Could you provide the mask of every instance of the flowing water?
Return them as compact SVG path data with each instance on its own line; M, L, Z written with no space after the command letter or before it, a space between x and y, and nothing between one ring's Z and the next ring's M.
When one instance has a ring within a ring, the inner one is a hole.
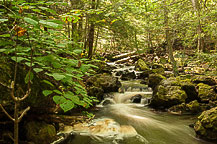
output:
M98 112L97 112L94 120L88 123L84 123L78 124L73 127L69 128L68 133L73 133L73 136L70 136L62 142L58 142L61 144L211 144L196 138L195 133L193 129L188 126L196 120L189 115L182 116L180 115L173 115L166 112L158 112L151 109L147 106L151 96L152 92L147 86L140 84L140 81L133 80L135 81L122 81L122 93L112 93L105 95L105 100L98 106L102 109Z

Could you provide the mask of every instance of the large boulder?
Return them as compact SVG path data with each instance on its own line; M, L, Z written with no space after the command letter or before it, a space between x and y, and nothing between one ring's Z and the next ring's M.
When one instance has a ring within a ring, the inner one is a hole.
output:
M112 75L105 73L103 74L97 74L88 78L86 82L88 86L88 94L91 96L96 96L97 94L97 98L100 100L103 99L103 93L113 92L117 92L118 90L121 86L121 84L119 80L118 82L118 78L112 76Z
M177 80L176 78L172 77L171 78L162 80L156 88L154 89L153 94L152 100L150 104L150 106L158 108L168 108L181 103L186 102L187 96L186 92L182 89L179 79Z
M191 79L183 79L185 80L181 80L180 83L180 84L182 88L186 93L188 97L186 100L186 102L190 102L195 100L199 100L198 95L198 93L195 86L190 80Z
M185 112L193 114L197 114L197 113L202 111L200 103L199 104L197 100L193 100L195 101L192 101L189 103L188 104L184 103L173 106L168 109L169 112L174 112L178 113L182 114L180 113L185 113Z
M182 90L180 86L169 86L165 87L164 85L158 85L155 89L155 91L153 97L151 101L150 106L157 108L168 108L175 105L180 104L186 101L187 95L184 90Z
M192 78L192 82L197 84L201 83L206 84L211 86L216 85L217 85L217 83L214 78L207 76L195 76Z
M125 71L121 76L121 80L129 80L137 78L136 77L136 75L134 71L130 72L131 71Z
M198 92L198 96L201 102L206 103L210 101L216 101L217 99L217 94L214 90L213 87L203 83L199 83L197 86Z
M164 79L167 79L165 77L159 74L150 74L148 80L148 86L152 88L154 90L157 85Z
M142 71L149 70L149 68L147 64L141 59L140 59L136 62L135 69L138 71Z
M194 128L198 137L209 140L216 141L217 141L217 107L216 107L214 108L213 108L209 110L203 112L198 118L198 120L195 125Z
M28 122L24 127L25 127L26 135L27 140L36 144L46 144L50 143L55 140L56 134L56 130L54 126L50 124L44 123L46 122L30 121L32 122Z

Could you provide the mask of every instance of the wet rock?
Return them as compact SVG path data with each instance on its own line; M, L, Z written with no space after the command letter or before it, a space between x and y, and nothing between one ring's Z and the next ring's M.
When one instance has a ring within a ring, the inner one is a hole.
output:
M112 92L117 92L118 90L121 86L120 80L119 82L118 79L109 74L105 73L103 74L97 74L88 78L86 82L88 86L88 94L91 96L95 96L97 93L97 98L99 98L99 100L103 99L103 93Z
M206 84L211 86L216 85L217 85L217 84L214 78L207 76L195 76L192 78L192 82L197 84L201 83Z
M197 86L198 92L198 96L201 102L205 102L206 103L210 101L210 100L213 101L217 100L217 95L214 90L213 87L203 83L199 83Z
M171 112L182 112L186 111L186 104L184 103L176 105L175 105L169 108L168 111Z
M150 87L154 90L157 85L164 79L167 79L165 77L159 74L151 74L149 75L148 86Z
M187 104L185 103L180 104L173 106L168 109L169 112L179 112L183 113L187 112L193 114L198 114L196 113L201 112L201 107L197 100L195 100Z
M134 71L130 72L131 71L127 71L121 75L121 80L129 80L137 78L136 77L136 75Z
M88 95L93 96L94 96L99 100L101 101L104 93L104 90L100 87L93 86L89 88L88 89Z
M186 111L188 111L192 113L197 113L201 111L200 105L197 100L195 100L187 104L186 105Z
M56 132L56 130L54 126L50 124L46 124L45 122L44 122L33 121L29 122L25 125L26 135L27 140L33 142L37 144L46 144L50 143L55 140Z
M186 101L187 95L184 90L182 90L180 86L165 86L161 84L155 88L153 96L151 101L150 106L157 108L168 108L175 105L180 104Z
M142 96L139 94L136 95L131 98L132 103L141 103Z
M141 59L140 59L136 62L135 69L138 71L142 71L149 70L149 68L145 62Z
M149 74L152 72L150 70L147 70L137 73L137 78L140 79L144 79L149 77Z
M205 111L198 117L198 121L196 123L194 127L194 129L198 137L209 140L216 141L217 141L217 107L213 108L209 110Z
M102 103L103 106L110 105L110 104L114 104L114 101L111 99L105 99Z

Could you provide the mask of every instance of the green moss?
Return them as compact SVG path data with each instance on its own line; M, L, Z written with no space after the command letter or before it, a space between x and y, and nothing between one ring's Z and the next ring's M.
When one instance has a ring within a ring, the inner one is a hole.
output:
M217 140L217 134L216 136L217 130L217 107L213 108L209 110L205 111L198 117L198 121L196 123L194 128L196 132L199 137L211 140Z
M42 122L33 121L28 123L25 125L26 133L27 131L26 136L28 140L34 142L34 143L47 144L53 141L56 135L56 130L54 126L49 124L47 124L43 122Z
M139 59L136 64L136 70L140 71L149 70L149 68L145 62L141 59Z
M198 96L201 100L203 102L208 102L210 100L217 100L217 95L214 91L212 87L208 85L203 83L200 83L197 85L198 89Z

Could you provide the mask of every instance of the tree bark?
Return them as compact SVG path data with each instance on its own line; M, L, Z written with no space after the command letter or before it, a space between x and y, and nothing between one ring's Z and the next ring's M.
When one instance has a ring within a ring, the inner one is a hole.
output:
M173 46L172 39L169 26L168 21L169 21L168 12L169 14L167 6L167 2L168 1L164 0L164 24L166 28L165 33L166 34L167 48L169 54L169 58L172 64L174 76L178 76L178 71L177 67L176 62L173 55Z
M89 35L88 39L89 45L88 58L91 59L92 57L93 51L94 37L95 26L93 20L90 25ZM95 9L96 7L96 0L92 0L92 9Z

